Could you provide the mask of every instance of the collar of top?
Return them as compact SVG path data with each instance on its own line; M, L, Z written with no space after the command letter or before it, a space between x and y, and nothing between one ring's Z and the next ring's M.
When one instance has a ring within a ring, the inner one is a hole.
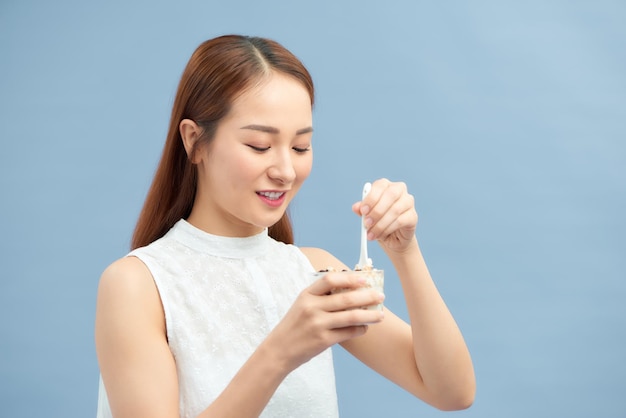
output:
M195 227L185 220L181 218L168 233L173 238L196 251L206 254L228 258L246 258L260 256L267 252L267 246L270 240L267 228L258 234L247 237L229 237L214 235Z

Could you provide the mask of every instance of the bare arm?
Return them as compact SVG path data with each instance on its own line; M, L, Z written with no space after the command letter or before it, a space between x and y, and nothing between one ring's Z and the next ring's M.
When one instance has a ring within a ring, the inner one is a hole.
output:
M472 404L475 393L475 379L471 357L460 330L433 282L416 240L414 240L414 245L401 254L388 253L401 281L411 325L415 360L424 384L427 388L433 404L441 409L464 409Z
M113 415L117 418L147 416L157 418L179 417L178 379L174 360L167 342L164 313L156 286L146 266L134 256L115 261L103 274L99 286L96 319L96 347L101 371ZM361 335L365 332L364 324L380 321L380 313L357 310L346 312L347 308L377 303L379 298L374 292L353 292L349 295L328 295L330 289L337 287L356 287L363 285L352 278L327 275L302 292L287 314L245 363L222 393L198 416L203 417L255 417L259 415L283 379L294 369L333 344Z
M147 269L143 263L134 257L128 257L117 261L107 268L101 277L98 293L95 329L96 348L101 373L107 392L112 413L116 417L148 416L161 417L178 417L178 409L176 368L166 340L164 315L157 290ZM156 398L160 401L152 403Z
M366 209L372 219L370 226L371 239L378 239L394 266L402 285L410 321L410 326L385 308L385 321L371 327L365 335L342 343L343 347L373 369L426 402L440 409L449 410L468 408L473 401L475 390L475 380L471 358L460 331L437 289L430 275L414 234L417 216L414 210L412 197L406 193L404 185L388 189L393 184L383 179L374 184L367 201L357 203L353 208L357 214L361 214L361 206L366 203L370 208ZM317 249L303 249L316 269L334 266L338 268L347 268L341 262L327 252Z

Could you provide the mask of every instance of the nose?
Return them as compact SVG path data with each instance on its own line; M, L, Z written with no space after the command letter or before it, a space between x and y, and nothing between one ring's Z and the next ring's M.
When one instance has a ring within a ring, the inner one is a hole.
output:
M282 184L288 184L294 181L296 177L296 172L293 164L292 157L289 150L276 150L272 163L268 171L268 176L273 180L281 183Z

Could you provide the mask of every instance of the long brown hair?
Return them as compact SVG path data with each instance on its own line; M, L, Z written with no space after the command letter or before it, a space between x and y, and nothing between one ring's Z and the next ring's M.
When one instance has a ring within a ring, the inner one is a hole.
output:
M311 76L302 63L290 52L277 42L264 38L235 35L227 35L205 41L193 53L182 75L175 98L168 132L162 156L134 231L131 244L132 249L144 246L163 236L179 219L189 217L194 201L197 185L197 167L192 163L185 150L179 130L179 124L184 119L192 119L203 129L202 137L196 142L192 154L201 143L208 144L213 139L218 124L228 113L234 99L273 71L285 73L300 81L308 91L313 105L314 99L314 89ZM287 243L293 243L293 229L286 211L282 218L274 225L269 228L269 235L275 239Z

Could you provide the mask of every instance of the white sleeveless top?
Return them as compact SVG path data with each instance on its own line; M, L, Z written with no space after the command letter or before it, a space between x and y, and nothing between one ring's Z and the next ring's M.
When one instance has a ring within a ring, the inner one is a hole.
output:
M314 270L307 258L297 247L279 242L269 237L266 230L258 235L242 238L214 236L196 228L184 220L180 220L164 237L145 247L137 249L128 255L138 257L149 269L159 291L165 314L168 342L176 363L179 382L180 416L184 418L196 417L220 394L248 358L285 314L299 293L311 283ZM338 409L331 349L328 349L289 374L276 391L260 417L338 417ZM98 418L111 417L105 390L100 378Z

